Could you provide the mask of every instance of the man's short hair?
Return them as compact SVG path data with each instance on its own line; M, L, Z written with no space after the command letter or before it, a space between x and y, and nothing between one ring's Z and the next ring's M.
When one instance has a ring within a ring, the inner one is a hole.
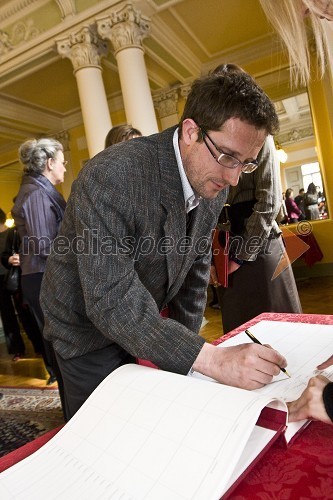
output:
M279 127L278 117L276 113L274 105L266 94L250 75L242 71L222 71L209 74L194 81L187 99L182 117L180 121L180 126L185 119L190 118L194 120L198 126L200 126L207 130L220 130L223 124L230 118L237 118L254 126L259 129L265 129L267 133L273 135L278 131Z

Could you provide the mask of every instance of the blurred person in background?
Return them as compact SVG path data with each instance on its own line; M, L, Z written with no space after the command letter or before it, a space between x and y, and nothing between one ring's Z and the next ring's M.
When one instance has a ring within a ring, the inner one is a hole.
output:
M295 202L299 208L301 210L304 217L305 218L304 198L305 192L304 187L299 190L299 193L294 199Z
M106 137L105 142L105 148L107 148L114 144L132 139L137 137L141 137L142 133L138 129L134 128L130 125L125 124L125 125L116 126L110 129Z
M314 183L310 183L305 194L304 198L305 216L307 220L316 220L320 218L320 214L318 204L318 192L316 187Z
M281 207L282 199L281 195L280 166L277 156L273 137L269 134L257 157L258 166L256 169L242 172L237 185L230 186L227 200L230 225L230 241L228 269L228 287L220 286L216 288L222 315L223 332L227 333L262 312L282 312L301 313L301 307L293 272L290 265L272 280L275 271L285 251L281 230L275 220ZM219 65L212 73L226 75L241 73L245 73L239 66L232 64ZM211 283L218 283L216 269L212 265L211 270ZM257 290L253 293L254 282ZM222 230L219 236L224 236Z
M17 361L26 354L26 347L20 331L20 325L17 319L16 312L21 323L28 337L32 344L36 354L40 354L43 350L43 345L36 322L29 309L28 305L23 303L23 297L21 287L21 274L19 271L19 281L17 290L10 292L6 289L5 282L1 286L1 313L8 353L13 355L13 361ZM20 243L16 227L7 228L5 231L1 231L4 214L0 208L0 251L1 263L8 273L11 268L20 266L19 249Z
M285 203L288 215L289 222L291 223L295 223L301 220L303 220L303 214L301 210L297 205L293 197L293 191L291 188L287 188L285 196L286 196Z
M51 344L43 338L44 317L40 304L40 289L47 258L50 253L52 243L58 232L59 226L63 218L66 203L62 195L54 187L63 182L66 169L62 144L53 138L29 139L19 147L19 159L23 166L24 173L21 184L12 212L21 242L20 253L20 263L22 272L21 282L24 298L35 318L39 328L39 333L43 343L43 349L42 353L46 369L49 374L48 385L52 384L58 380L59 391L61 392L62 382Z

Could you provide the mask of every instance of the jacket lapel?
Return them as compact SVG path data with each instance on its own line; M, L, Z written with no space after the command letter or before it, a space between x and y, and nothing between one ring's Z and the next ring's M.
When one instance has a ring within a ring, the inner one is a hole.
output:
M161 134L158 146L158 150L161 180L161 196L160 201L162 206L166 213L164 228L164 236L170 239L174 246L186 236L186 218L185 203L180 176L173 146L173 136L175 127ZM172 251L166 255L168 278L168 290L173 285L180 271L183 261L183 257L176 251Z
M198 247L197 242L202 236L210 238L212 229L214 228L219 212L222 208L225 198L224 194L222 203L221 197L215 200L210 201L206 200L201 200L198 207L194 209L193 217L188 235L186 235L186 213L184 197L182 186L172 140L175 128L166 130L160 137L158 146L161 181L161 197L160 201L166 213L164 228L164 236L170 238L176 250L166 255L168 278L168 290L166 300L167 303L179 289L190 269L194 260L197 256ZM192 244L188 253L184 253L177 251L177 245L180 245L183 240L184 244L186 236L191 238Z

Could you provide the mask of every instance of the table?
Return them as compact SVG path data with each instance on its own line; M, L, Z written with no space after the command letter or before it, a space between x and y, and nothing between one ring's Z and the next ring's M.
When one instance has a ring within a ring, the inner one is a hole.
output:
M333 500L333 426L313 421L303 432L289 449L285 448L281 441L277 441L259 462L255 466L232 493L229 498L233 500L287 500L308 499ZM323 315L284 314L278 313L263 313L216 341L214 344L218 344L262 320L312 323L333 325L333 316ZM0 472L28 456L39 448L56 434L60 427L50 432L0 459Z
M286 449L281 441L277 441L272 447L254 467L229 497L233 500L283 500L310 499L333 500L333 426L319 422L312 422L301 434L290 448ZM213 343L218 344L260 321L264 320L312 323L333 325L333 316L312 314L308 315L299 314L263 313Z

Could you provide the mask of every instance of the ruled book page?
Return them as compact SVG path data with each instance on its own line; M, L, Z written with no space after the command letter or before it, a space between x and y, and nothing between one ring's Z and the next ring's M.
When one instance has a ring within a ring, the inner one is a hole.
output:
M105 379L76 414L56 436L37 452L0 475L0 499L36 500L42 492L47 492L47 498L95 499L154 500L218 500L223 492L248 440L261 410L272 398L213 383L208 383L184 376L136 365L127 365L118 369Z
M249 329L259 339L262 344L268 344L285 356L288 362L287 370L292 378L288 378L282 371L278 376L273 378L273 382L260 389L253 391L259 394L264 394L288 402L297 399L306 388L309 378L321 373L333 381L333 366L321 371L316 370L316 366L325 360L333 354L333 325L327 325L270 321L261 321ZM220 348L252 342L248 336L243 332L219 344ZM308 422L304 420L299 422L289 423L286 435L287 442ZM199 378L208 378L198 374L194 375Z

